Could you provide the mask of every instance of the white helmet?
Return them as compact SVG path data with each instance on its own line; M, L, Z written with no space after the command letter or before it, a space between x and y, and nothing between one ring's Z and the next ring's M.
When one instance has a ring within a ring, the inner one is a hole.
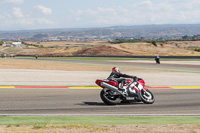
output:
M113 69L112 67L112 72L115 72L120 73L120 69L118 67L114 67Z

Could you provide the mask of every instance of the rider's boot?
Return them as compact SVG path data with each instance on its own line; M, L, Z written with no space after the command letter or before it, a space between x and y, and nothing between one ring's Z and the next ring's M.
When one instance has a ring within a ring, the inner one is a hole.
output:
M119 87L118 87L120 91L121 91L125 92L126 90L126 86L124 86L124 81L122 81L119 85Z
M125 91L125 89L120 87L119 90L121 91Z
M126 90L126 86L121 86L120 85L119 90L125 92Z

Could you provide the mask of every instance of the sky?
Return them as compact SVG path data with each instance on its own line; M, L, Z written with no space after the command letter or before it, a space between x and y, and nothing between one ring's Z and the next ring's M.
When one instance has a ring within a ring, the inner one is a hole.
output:
M23 30L45 29L60 28L79 28L102 27L117 26L121 25L125 26L140 25L163 24L200 24L200 0L0 0L0 31Z

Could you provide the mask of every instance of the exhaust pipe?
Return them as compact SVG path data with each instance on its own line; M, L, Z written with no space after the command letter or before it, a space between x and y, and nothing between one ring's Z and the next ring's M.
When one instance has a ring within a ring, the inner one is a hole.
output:
M110 85L104 82L103 83L102 81L101 86L109 89L112 91L116 92L120 94L124 97L126 97L123 93L119 91L117 87Z

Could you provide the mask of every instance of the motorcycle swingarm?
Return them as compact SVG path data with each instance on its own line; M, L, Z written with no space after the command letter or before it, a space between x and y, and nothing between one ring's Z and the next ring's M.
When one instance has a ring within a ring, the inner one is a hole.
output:
M111 95L116 95L114 96L118 95L122 95L120 93L113 91L111 91L111 90L106 88L105 90L105 88L103 89L106 94L108 89L109 90L110 90L109 93Z

